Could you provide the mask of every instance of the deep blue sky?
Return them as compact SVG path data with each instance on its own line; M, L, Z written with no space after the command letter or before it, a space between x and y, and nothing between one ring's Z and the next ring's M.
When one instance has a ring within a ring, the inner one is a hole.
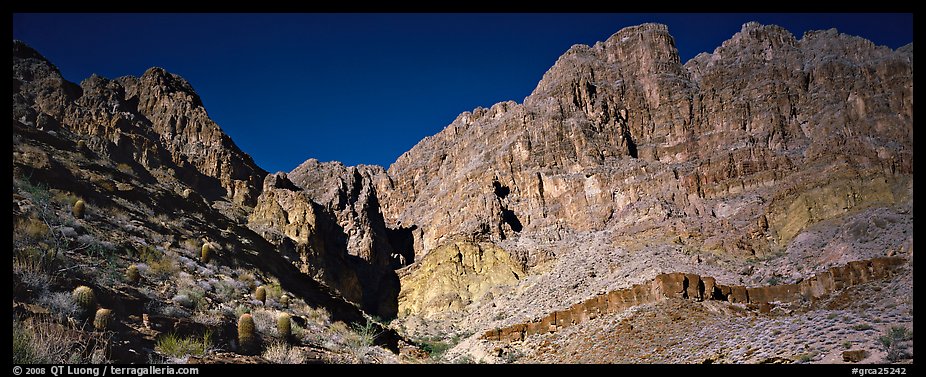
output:
M31 45L60 68L66 79L79 82L94 73L110 78L141 74L150 66L160 66L189 80L202 99L211 117L264 169L289 171L307 158L387 166L425 136L436 134L461 112L507 100L522 101L534 88L545 71L574 43L590 44L604 40L623 27L646 22L667 23L684 62L700 52L710 52L749 21L781 25L799 37L807 30L836 28L845 33L859 35L895 49L913 41L912 14L521 14L196 14L14 14L13 35Z

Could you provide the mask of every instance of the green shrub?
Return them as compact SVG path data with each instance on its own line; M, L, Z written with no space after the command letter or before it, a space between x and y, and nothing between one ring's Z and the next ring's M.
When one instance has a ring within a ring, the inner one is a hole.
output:
M250 353L256 351L257 347L257 336L255 332L255 328L254 321L251 314L242 314L239 319L238 324L238 336L239 346L243 354L244 353Z
M895 362L912 357L911 356L908 351L908 345L905 343L913 339L913 332L905 326L891 326L879 339L880 344L882 345L887 354L886 357L888 361Z
M112 311L109 309L102 308L97 310L95 316L93 324L97 330L103 331L109 328L112 316Z
M422 350L424 350L429 355L431 359L435 360L439 360L447 350L448 350L452 347L449 343L438 341L422 341L420 345Z
M206 330L202 337L181 337L175 334L166 334L157 339L155 350L165 355L178 358L190 355L202 356L212 348L212 331Z
M83 219L85 215L85 202L82 200L78 200L74 205L72 208L72 213L75 218L79 219Z

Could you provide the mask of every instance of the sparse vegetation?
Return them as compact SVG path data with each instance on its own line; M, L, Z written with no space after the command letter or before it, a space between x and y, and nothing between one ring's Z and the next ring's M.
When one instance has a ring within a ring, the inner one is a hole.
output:
M300 349L291 347L284 342L276 342L272 344L263 352L262 356L269 361L276 364L301 364L305 362L305 355Z
M444 353L452 347L450 344L445 342L432 340L425 340L420 343L421 349L425 351L429 355L432 360L439 360L443 357Z
M856 331L865 331L869 330L873 328L870 324L864 323L860 324L857 324L852 326L851 328Z
M170 357L178 358L190 355L200 356L206 354L212 347L212 332L208 330L200 337L191 336L189 337L182 337L172 333L164 335L158 338L155 348L156 351Z
M842 343L842 345L843 349L847 349L847 350L851 348L852 346L852 342L850 341L846 341Z
M274 281L269 284L264 285L266 293L266 297L275 300L279 300L283 295L283 291L281 286L278 281Z
M366 347L372 346L377 338L381 333L378 329L377 324L373 321L368 319L363 325L358 324L354 325L354 329L358 336L359 345Z
M176 275L180 269L175 258L172 256L164 254L160 259L147 262L149 267L148 272L154 277L160 280L166 280Z
M76 303L72 298L70 293L66 292L56 292L46 294L39 298L39 302L42 306L46 307L50 312L56 316L58 321L62 322L66 320L67 318L75 316L78 312L79 308Z
M908 342L913 340L913 332L905 326L892 326L884 332L886 333L879 337L879 342L883 348L887 353L886 358L888 361L895 362L912 357L911 356L908 351L909 346Z
M82 333L75 327L62 325L45 320L31 318L24 321L13 320L13 353L12 360L14 364L51 364L74 363L101 363L106 361L106 350L108 343L102 336Z
M215 298L219 300L219 302L228 302L234 299L238 296L238 292L235 284L231 281L222 280L213 284L213 289L215 294Z

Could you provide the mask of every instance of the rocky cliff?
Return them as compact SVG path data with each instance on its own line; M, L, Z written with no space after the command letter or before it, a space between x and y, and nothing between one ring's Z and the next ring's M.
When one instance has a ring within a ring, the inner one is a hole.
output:
M781 27L749 23L714 51L682 63L666 25L648 24L625 28L594 46L574 45L557 60L523 103L507 101L461 114L441 132L425 138L388 168L308 160L289 173L266 174L210 118L189 82L160 68L116 79L93 76L76 85L65 80L56 67L24 43L13 41L14 235L15 262L48 245L81 272L52 282L58 292L80 282L116 296L117 321L148 335L143 346L153 353L152 329L135 322L154 304L175 307L201 289L209 310L197 308L197 331L219 320L221 341L235 349L230 323L240 308L267 318L284 304L250 297L258 281L303 300L294 320L349 345L335 321L364 324L364 312L392 320L394 329L425 340L453 333L467 339L450 353L466 355L487 338L521 341L543 361L559 354L532 342L577 333L636 333L608 321L647 323L648 319L624 312L690 311L704 318L740 318L732 304L745 303L769 310L771 301L829 300L825 306L861 312L862 304L837 302L852 289L908 292L913 267L893 271L897 260L913 260L913 44L894 50L833 30L810 32L798 39ZM113 266L150 263L179 282L175 288L147 273L140 289L104 278L98 269L82 270L97 244L119 244ZM28 264L14 264L14 307L22 313L36 313L41 291ZM896 298L893 321L905 323L912 299ZM376 340L394 350L404 341L388 330ZM215 246L215 263L196 255L203 243ZM67 202L82 198L90 209L86 218ZM674 297L706 299L696 307L662 298ZM229 276L252 283L219 290ZM316 353L318 340L307 335L302 340ZM860 302L890 302L880 295ZM702 320L678 314L681 322Z
M621 259L592 281L614 281L613 271L627 269L617 281L634 282L683 265L756 284L775 276L796 279L829 267L841 257L812 255L812 248L866 251L854 258L881 256L911 240L908 227L912 222L912 45L894 50L834 30L810 32L798 39L781 27L749 23L714 51L681 63L670 32L664 25L648 24L625 28L595 46L575 45L561 56L523 103L505 102L463 113L440 133L424 139L390 166L387 179L380 180L379 197L387 223L416 227L421 234L419 258L457 237L493 242L507 250L528 274L546 275L549 264L572 260L575 267L587 262L576 249L592 248L604 256L617 249ZM877 212L894 219L884 224L884 239L849 235L830 242L816 235L870 219ZM742 262L764 260L759 269Z
M385 318L394 318L397 312L398 278L393 269L390 246L374 192L368 183L364 183L356 168L345 168L341 165L333 166L347 181L338 176L322 176L332 181L313 181L313 174L324 174L326 170L299 170L307 166L304 164L288 175L281 172L267 176L257 203L248 219L248 226L276 245L280 252L302 271L311 274L335 289L348 300L360 304L366 312ZM331 183L337 179L338 185L324 186L318 182ZM297 177L301 185L291 182L290 176Z
M78 134L88 148L132 169L151 171L150 181L166 179L180 181L201 195L212 200L224 197L237 204L253 205L261 188L260 184L266 172L256 166L250 156L241 151L234 143L208 116L198 96L187 81L160 68L151 68L140 77L127 76L112 80L93 75L78 86L63 79L57 68L34 50L21 42L13 40L13 120L48 131L64 128Z
M433 248L441 237L453 234L480 234L491 240L553 237L560 228L586 232L612 227L634 234L651 228L668 229L667 238L680 236L685 243L742 255L760 255L783 249L799 231L816 222L873 205L891 205L908 197L912 172L912 48L894 51L832 30L809 33L799 40L780 27L750 23L711 54L701 54L683 65L665 25L649 24L626 28L594 46L575 45L558 60L522 104L507 102L461 114L450 126L404 153L388 170L394 189L380 193L387 219L420 226L424 233L424 250ZM817 203L816 197L840 197L841 203Z
M305 196L284 174L266 176L208 116L188 81L155 67L140 76L110 80L95 75L77 85L64 80L55 66L27 45L13 40L12 146L13 188L13 303L14 361L18 363L55 363L246 362L396 362L399 348L411 346L399 334L380 325L368 315L396 309L397 279L383 278L379 291L392 291L392 299L377 307L363 301L370 274L347 254L346 240L334 214ZM277 328L277 318L285 318L295 331L287 335ZM254 317L251 329L236 327L245 312ZM255 231L244 226L248 215L256 216ZM377 335L360 341L359 327ZM280 242L282 234L309 247L297 248L295 242ZM332 280L357 291L331 289ZM76 287L83 293L80 300L71 297ZM169 348L177 342L196 347ZM244 345L242 331L254 342Z

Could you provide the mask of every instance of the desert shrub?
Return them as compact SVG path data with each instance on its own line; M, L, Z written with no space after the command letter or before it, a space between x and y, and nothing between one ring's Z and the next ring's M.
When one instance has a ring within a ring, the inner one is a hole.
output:
M218 309L209 310L202 312L196 312L191 319L195 322L203 324L208 326L215 327L221 326L225 319L225 314L222 310Z
M251 311L256 328L259 333L273 336L277 336L277 322L278 314L276 311L260 308L258 308Z
M908 349L909 347L908 341L913 340L913 332L905 326L891 326L883 335L879 337L879 342L887 353L886 357L888 361L895 362L912 357L911 356Z
M142 262L146 264L150 264L154 262L160 261L163 257L164 253L149 245L142 245L134 250L134 257L138 259Z
M216 299L220 302L228 302L237 298L238 294L237 287L233 282L225 280L217 282L213 284L213 287Z
M864 331L869 330L873 328L870 324L857 324L852 326L852 329L856 331Z
M202 336L196 336L182 337L175 334L167 334L159 337L155 346L156 351L167 356L178 358L190 355L200 356L206 354L212 347L212 334L211 330L206 330Z
M279 300L283 295L283 291L280 283L275 281L271 283L264 286L266 293L266 297L275 300Z
M24 321L13 320L13 351L12 360L14 364L52 364L75 363L100 363L105 362L108 341L101 335L84 333L72 325L62 325L43 319L30 318Z
M429 357L433 360L438 360L442 358L445 352L451 348L450 344L445 342L432 340L425 340L420 342L421 349L428 353Z
M248 314L251 312L250 308L242 304L240 304L235 308L234 312L237 318L244 314Z
M358 336L359 345L368 347L373 345L376 339L381 333L378 325L373 321L368 319L364 324L356 324L353 326L354 330Z
M324 307L320 307L316 308L307 307L306 312L306 316L316 324L323 325L327 323L330 319L330 313ZM342 322L341 325L345 325Z
M67 318L76 316L79 310L77 303L72 298L70 293L66 292L55 292L44 295L39 298L39 304L46 308L61 322L65 321Z
M30 247L25 249L17 250L13 259L13 273L19 276L21 283L33 291L40 294L46 290L52 280L52 269L53 261L47 258L47 253L42 252L34 248Z
M174 299L175 302L189 309L204 309L208 304L205 298L205 291L201 288L195 285L187 285L178 289L177 294ZM186 298L182 303L176 300L177 296L182 296Z
M272 344L263 352L262 356L269 361L276 364L301 364L305 362L305 355L300 349L291 347L284 342L276 342Z
M257 284L256 279L255 275L251 272L246 271L241 269L237 269L236 274L238 281L242 282L249 290L255 289Z
M147 272L154 277L163 280L169 279L175 276L180 270L175 258L166 254L158 260L152 261L148 261L147 263L149 267Z

